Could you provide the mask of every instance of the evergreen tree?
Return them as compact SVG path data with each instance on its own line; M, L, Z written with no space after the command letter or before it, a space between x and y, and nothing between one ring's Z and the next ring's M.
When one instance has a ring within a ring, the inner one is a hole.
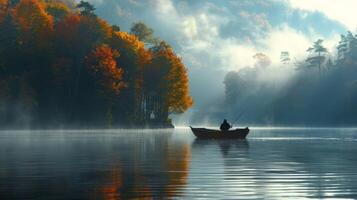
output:
M94 14L95 8L92 4L91 4L88 2L82 0L77 4L77 8L81 9L81 15L88 16L96 16L95 12Z
M322 45L323 41L322 39L319 39L315 42L314 42L313 46L307 49L307 53L308 51L310 55L309 56L306 60L306 61L309 65L307 66L312 67L317 67L319 71L320 75L321 73L321 69L324 61L325 61L327 54L327 49Z

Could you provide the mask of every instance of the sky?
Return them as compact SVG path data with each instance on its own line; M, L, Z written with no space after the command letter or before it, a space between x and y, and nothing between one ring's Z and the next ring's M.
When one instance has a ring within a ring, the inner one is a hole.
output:
M142 21L154 29L155 35L170 43L174 48L177 54L181 56L189 72L191 89L191 93L197 105L202 106L207 102L224 93L223 78L228 71L236 71L245 67L253 67L257 61L252 57L257 53L263 53L268 56L274 66L278 66L280 61L280 52L289 50L292 60L300 59L306 56L306 50L313 42L320 38L324 38L324 45L334 54L333 50L338 42L340 35L348 30L354 31L357 26L357 13L355 9L357 5L357 0L204 0L88 0L96 6L98 15L106 19L111 23L119 25L123 31L129 31L132 23Z

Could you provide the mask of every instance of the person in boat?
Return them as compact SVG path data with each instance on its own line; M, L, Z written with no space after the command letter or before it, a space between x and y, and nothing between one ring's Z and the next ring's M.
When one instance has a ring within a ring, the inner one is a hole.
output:
M220 130L225 131L227 131L231 128L233 127L228 123L226 119L224 119L224 120L220 127Z

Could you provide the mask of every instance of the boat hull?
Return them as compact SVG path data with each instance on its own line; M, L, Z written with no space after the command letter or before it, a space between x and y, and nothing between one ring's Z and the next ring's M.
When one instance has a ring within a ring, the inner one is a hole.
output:
M197 138L202 139L245 139L246 137L249 133L249 129L248 127L243 129L236 129L227 131L215 130L203 128L196 128L190 127L193 133Z

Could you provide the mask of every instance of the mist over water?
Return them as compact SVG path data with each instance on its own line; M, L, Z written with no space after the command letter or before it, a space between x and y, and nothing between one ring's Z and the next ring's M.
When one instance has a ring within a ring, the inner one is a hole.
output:
M254 128L246 141L234 141L196 140L189 129L180 128L175 130L140 130L46 131L0 131L0 199L90 199L163 198L262 199L277 199L296 198L317 199L339 198L352 199L357 196L357 174L355 170L357 166L357 129L338 129L320 128L312 129L294 128Z

